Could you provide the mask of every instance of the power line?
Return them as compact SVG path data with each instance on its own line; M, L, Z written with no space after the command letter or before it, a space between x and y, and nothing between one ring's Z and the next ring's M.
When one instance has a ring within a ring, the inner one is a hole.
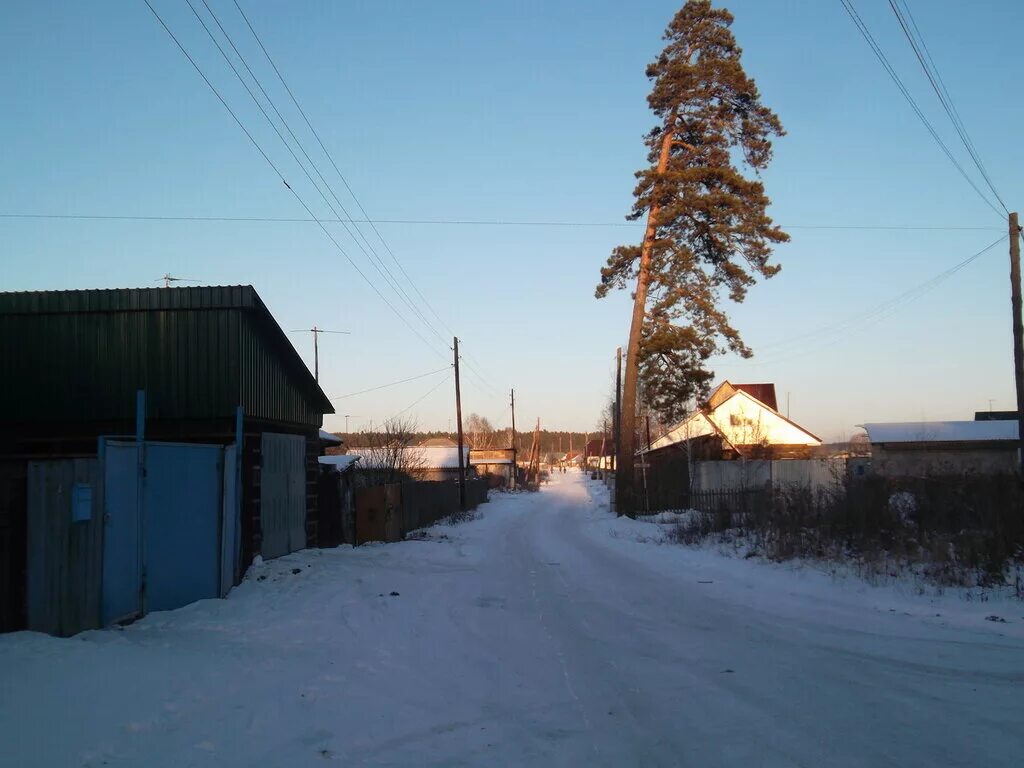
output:
M1004 241L1007 236L1002 236L982 249L925 281L866 311L808 333L782 341L760 345L758 349L778 349L780 357L754 361L751 365L779 364L801 356L817 349L822 343L854 326L862 326L887 319L904 308L908 304L924 295L935 288ZM793 345L791 349L784 348Z
M227 111L245 135L310 217L315 222L357 273L404 324L434 352L439 354L391 303L365 274L320 221L300 195L289 184L283 174L248 130L224 98L185 48L153 6L149 0L143 0L148 8L176 45Z
M407 272L377 228L365 209L305 112L266 47L237 0L233 0L235 6L298 111L326 157L343 183L349 194L398 268L428 309L453 337L455 334L439 315ZM369 244L361 230L359 235Z
M248 223L317 223L317 219L290 217L247 217L183 215L69 214L0 212L0 219L88 220L178 222ZM377 219L372 222L367 219L345 219L320 217L319 222L328 223L372 223L388 225L445 225L490 226L614 228L622 227L641 228L643 223L548 221L404 219ZM853 224L791 225L781 224L782 229L823 230L908 231L1001 231L1004 227L989 226L909 225L871 225Z
M941 104L973 161L986 183L1005 213L1010 213L995 187L952 101L921 33L905 0L903 0L903 6L906 11L906 18L893 0L889 0L890 6ZM920 43L920 47L909 27L912 26ZM922 47L927 55L927 61L922 51Z
M415 400L413 403L394 414L385 421L393 420L410 410L436 391L439 387L451 380L452 376L446 376L423 395Z
M344 399L394 386L430 376L449 369L453 366L449 365L446 367L418 375L385 384L362 390L342 395L329 398L330 401L334 401Z
M933 138L953 165L984 202L1002 219L1003 214L995 206L982 192L959 163L925 116L875 40L870 31L853 6L851 0L839 0L860 33L868 43L875 55Z
M192 0L185 0L196 18L241 84L301 170L333 214L341 221L342 215L334 206L306 168L249 86L194 5ZM338 203L346 218L349 214L306 151L261 83L206 0L201 0L229 44L270 106L274 110L282 124L323 184ZM397 283L379 257L367 250L343 220L342 226L388 285L419 319L427 325L444 344L444 339L430 324Z

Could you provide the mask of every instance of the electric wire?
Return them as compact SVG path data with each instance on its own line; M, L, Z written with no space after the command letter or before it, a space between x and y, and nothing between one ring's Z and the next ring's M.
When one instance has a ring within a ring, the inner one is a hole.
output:
M922 123L950 161L981 199L1002 219L1003 215L968 175L926 117L895 70L852 4L852 0L839 0L847 13L876 56Z
M316 216L302 197L292 188L279 168L271 159L210 80L202 69L162 18L149 0L143 0L149 9L168 35L204 81L251 143L314 222L318 225L325 235L359 275L402 322L433 352L438 353L406 318L404 314L398 311L366 275Z
M389 285L430 330L445 344L444 338L439 334L391 272L364 234L321 171L316 163L310 156L300 140L235 43L233 39L209 4L207 0L201 0L234 52L281 122L297 147L339 207L345 218L341 217L326 200L349 235L360 249L372 262L376 261L375 267ZM348 227L348 223L352 223L356 234Z
M833 336L856 327L863 327L883 321L900 311L907 305L934 289L951 277L1006 240L1007 236L1002 236L982 249L925 281L877 305L866 311L800 336L777 342L759 345L755 348L761 350L773 348L778 350L778 357L770 357L766 360L755 359L750 365L779 364L817 350L822 343L830 341Z
M0 212L0 219L88 220L178 222L253 223L316 223L316 219L289 217L248 217L181 215L63 214L29 212ZM620 227L643 228L643 223L547 221L473 220L377 219L373 223L389 225L448 225L493 226L616 228ZM995 231L1004 229L996 226L900 225L782 225L782 229L823 230L906 231ZM338 223L347 221L353 223L370 223L364 219L343 219L320 217L319 221L326 223Z
M1009 211L994 185L959 115L954 106L944 83L940 86L941 78L930 54L927 55L927 61L922 49L927 49L923 36L913 19L908 4L903 0L903 6L906 10L907 16L905 17L894 1L889 0L889 4L895 15L911 47L940 102L975 165L994 196L1008 216ZM911 31L911 25L917 34L920 44Z
M362 390L328 398L332 402L380 390L423 378L440 373L449 369L453 366L449 365L442 368L425 373Z
M456 335L435 310L429 301L409 275L366 211L362 204L309 119L266 47L237 0L233 0L235 6L265 56L318 144L368 223L401 272L429 310L452 336Z
M409 405L394 414L385 421L392 421L410 410L436 391L441 386L451 380L452 376L447 376L442 379L424 394Z
M337 219L343 218L314 179L258 99L208 25L199 13L191 0L185 0L194 15L241 84L308 180ZM261 84L206 1L201 0L255 83L279 117L284 127L291 135L297 147L303 154L324 185L337 201L337 197L316 166L305 151L302 145ZM390 274L381 260L367 250L353 233L347 223L341 222L344 229L367 258L384 281L424 324L433 331L444 345L444 340L415 306ZM351 218L339 199L338 203L345 216Z

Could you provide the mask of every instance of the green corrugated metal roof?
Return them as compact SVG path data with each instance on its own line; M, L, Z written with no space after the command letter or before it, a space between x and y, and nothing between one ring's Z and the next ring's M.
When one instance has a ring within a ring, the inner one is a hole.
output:
M190 286L184 287L23 292L0 293L0 344L11 367L10 383L15 394L6 413L0 404L0 420L30 420L47 411L66 419L94 406L103 418L123 415L125 394L135 386L159 394L154 406L166 417L206 418L242 403L250 413L268 418L308 423L315 414L334 413L332 405L252 286Z

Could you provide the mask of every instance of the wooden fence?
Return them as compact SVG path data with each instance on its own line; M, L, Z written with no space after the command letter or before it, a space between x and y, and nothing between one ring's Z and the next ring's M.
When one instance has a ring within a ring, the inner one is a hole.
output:
M352 540L344 543L362 544L373 541L393 542L402 540L410 532L433 524L460 511L459 488L457 482L439 482L408 481L400 483L372 486L356 490L354 494ZM472 510L487 501L487 482L479 479L467 479L466 484L466 510Z

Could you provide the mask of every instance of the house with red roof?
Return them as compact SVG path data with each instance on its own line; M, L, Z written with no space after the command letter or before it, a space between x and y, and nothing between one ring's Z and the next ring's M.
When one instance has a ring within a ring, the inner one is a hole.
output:
M808 458L813 448L822 445L821 439L779 412L774 383L734 384L726 380L712 392L706 401L664 435L652 443L649 450L656 451L674 446L687 449L694 458L716 459L757 458L761 459Z

